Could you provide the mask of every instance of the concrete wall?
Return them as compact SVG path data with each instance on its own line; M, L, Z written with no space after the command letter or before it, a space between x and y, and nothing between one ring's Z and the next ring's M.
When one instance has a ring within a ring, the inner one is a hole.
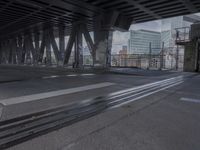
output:
M184 71L189 72L195 72L196 68L196 45L195 43L197 42L192 42L185 45L185 51L184 66Z

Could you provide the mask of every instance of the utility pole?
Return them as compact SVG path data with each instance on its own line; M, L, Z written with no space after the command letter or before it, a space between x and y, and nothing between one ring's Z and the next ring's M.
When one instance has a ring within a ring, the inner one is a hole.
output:
M178 70L179 66L179 45L177 45L176 56L176 70Z
M151 67L152 55L152 45L150 41L149 46L149 70Z
M164 42L162 42L162 45L160 57L160 70L162 70L164 66L163 63L164 65Z

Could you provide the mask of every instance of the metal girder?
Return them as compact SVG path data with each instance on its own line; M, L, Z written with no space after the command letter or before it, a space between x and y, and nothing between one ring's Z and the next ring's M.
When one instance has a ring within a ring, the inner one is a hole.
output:
M12 45L12 39L8 41L8 45L7 45L9 50L8 59L9 64L12 64L13 53L11 45Z
M74 25L71 31L71 33L69 37L69 39L65 53L64 64L68 64L72 49L76 36L77 32L76 31L76 26Z
M141 5L138 1L128 0L124 0L131 4L137 8L139 8L139 9L147 14L151 15L152 16L156 19L161 19L162 17L152 11L143 5Z
M16 47L17 56L18 64L21 64L22 62L22 55L23 45L22 41L23 43L22 38L22 36L20 35L21 36L17 36L16 41L17 49Z
M198 0L176 0L172 1L166 0L158 0L152 1L148 0L118 0L114 1L106 0L59 0L36 0L38 1L30 0L29 1L23 0L5 0L0 5L0 13L1 11L0 20L1 18L0 29L1 37L12 38L14 34L18 34L25 29L33 28L36 26L41 26L47 22L55 23L55 25L59 25L61 19L63 24L69 28L73 28L72 27L73 22L80 20L86 20L90 31L94 30L94 27L92 23L97 15L102 14L106 14L108 17L107 10L117 12L121 15L131 20L135 23L144 22L150 20L152 20L185 14L192 13L200 11L200 6Z
M5 49L6 45L5 47L5 42L1 42L0 48L1 58L1 63L6 63L7 59L6 54L6 47Z
M81 25L79 25L78 24L77 29L76 35L74 43L75 47L75 53L74 57L75 56L74 60L75 60L74 64L74 68L81 68L83 65L83 45L82 36Z
M16 40L14 37L11 42L12 58L12 62L13 64L17 64L17 62L16 58L17 54L16 50L17 50Z
M46 38L44 33L43 31L42 37L40 49L40 53L38 57L38 62L41 63L42 63L44 54L45 46L45 38Z
M192 4L190 0L180 0L178 1L182 2L191 13L195 13L198 12L198 9Z
M37 54L36 50L33 45L33 41L32 37L33 39L32 34L29 34L28 38L30 50L32 54L32 57L34 64L37 62Z
M161 71L164 67L164 50L165 44L166 43L162 42L162 46L160 54L160 69Z
M38 28L35 28L33 33L34 35L35 51L36 53L36 60L37 62L40 54L40 33Z
M2 63L3 53L2 44L0 42L0 65Z
M45 65L51 65L51 56L52 58L51 51L51 40L49 36L50 34L49 35L50 30L48 29L47 29L44 34L45 34L45 40L46 52Z
M25 63L30 64L31 64L31 52L30 45L29 36L25 36L27 37L24 37L24 42L25 56Z
M82 29L83 33L84 36L89 49L92 56L93 56L93 60L95 60L95 46L93 41L86 26L87 25L82 25Z
M61 55L62 61L64 59L65 47L65 28L64 24L61 24L59 27L59 47Z
M61 7L66 8L66 6L68 5L67 9L68 7L72 7L71 8L73 12L74 10L72 5L78 5L80 10L81 7L81 12L83 8L83 12L85 11L89 11L87 12L91 11L94 12L98 14L100 13L104 13L104 10L99 7L95 6L91 4L89 4L83 1L77 0L72 0L74 1L70 0L62 0L68 4L66 5L67 4L62 3L58 6L63 6ZM69 4L73 4L71 5Z
M55 55L56 60L58 64L61 64L62 60L61 51L59 51L57 44L55 40L55 37L53 32L53 28L50 28L49 31L49 36L52 47Z

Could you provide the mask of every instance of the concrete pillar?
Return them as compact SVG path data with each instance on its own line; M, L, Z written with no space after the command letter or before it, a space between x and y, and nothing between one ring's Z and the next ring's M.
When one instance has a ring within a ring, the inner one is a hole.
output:
M184 65L184 71L189 72L195 72L196 70L196 55L197 51L196 46L196 42L194 41L191 42L185 45L185 50Z
M176 70L180 69L179 68L179 45L177 45L176 56Z
M131 24L131 23L130 19L129 19L118 12L116 11L109 11L105 13L97 16L95 16L94 23L94 39L95 47L94 54L96 58L95 57L94 64L95 66L104 67L110 67L111 65L111 51L112 47L113 33L114 29L125 31L127 31L129 28Z
M161 71L164 67L164 42L162 42L162 46L160 56L160 69Z
M8 63L11 64L12 64L13 58L12 60L13 56L12 45L12 40L8 40L8 46L7 44L9 52L8 57Z
M59 48L56 42L54 34L54 28L52 27L50 27L49 32L49 38L51 43L50 43L53 49L52 53L53 52L54 53L56 61L58 66L62 66L63 64L63 59L62 55L64 46L64 41L61 42L60 40L60 46L62 50L59 51ZM64 34L63 37L64 39Z
M82 34L81 27L79 26L77 26L77 31L78 29L75 39L75 56L74 54L75 58L75 62L74 67L77 68L82 68L83 66L83 43Z
M2 47L2 43L0 43L0 65L2 62L3 54L2 50L3 51Z
M149 69L153 66L151 65L152 59L152 46L150 42L149 45L149 65L148 69Z
M51 64L51 42L49 36L48 31L45 31L45 35L46 39L45 37L46 52L46 62L47 64L46 65L50 66Z
M196 43L196 63L195 61L196 66L195 67L195 71L198 72L200 71L200 39L198 39Z
M64 59L65 47L65 28L64 24L61 24L59 27L59 47L62 59L63 60Z
M17 60L16 57L17 59L16 55L17 55L16 49L17 51L16 38L13 38L12 41L11 50L12 48L12 62L13 64L17 64Z
M21 63L24 64L25 62L26 53L25 40L25 36L23 34L22 39L23 46L22 49L22 56Z
M22 64L22 53L23 49L22 36L20 35L18 35L17 40L17 56L18 64Z
M40 40L40 33L38 29L36 28L34 31L34 40L35 46L36 60L36 65L38 63L40 52L40 42L39 44Z
M98 65L102 67L110 67L111 63L111 53L112 45L113 31L109 30L101 30L99 31L94 33L95 44L96 50L95 48L96 55L96 59L94 63L96 65Z

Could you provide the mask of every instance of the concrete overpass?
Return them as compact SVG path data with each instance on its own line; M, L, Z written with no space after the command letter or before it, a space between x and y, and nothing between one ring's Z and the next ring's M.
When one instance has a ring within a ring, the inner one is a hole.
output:
M200 10L200 2L197 0L176 0L172 1L168 0L158 0L154 1L146 0L117 0L113 1L105 0L60 0L56 1L52 0L1 0L0 5L1 20L0 27L0 62L8 64L23 64L28 62L36 65L41 64L44 60L44 54L46 48L46 61L48 65L51 65L51 54L50 50L52 46L57 64L61 66L68 64L73 45L75 42L75 67L82 67L82 38L81 34L83 33L89 48L95 64L105 67L109 66L110 62L110 55L112 44L112 33L114 29L123 30L128 30L131 24L143 22L176 16L189 14L199 12ZM88 31L94 31L94 42L92 39ZM68 43L63 36L68 35L70 36ZM55 38L59 37L59 44L57 45Z

